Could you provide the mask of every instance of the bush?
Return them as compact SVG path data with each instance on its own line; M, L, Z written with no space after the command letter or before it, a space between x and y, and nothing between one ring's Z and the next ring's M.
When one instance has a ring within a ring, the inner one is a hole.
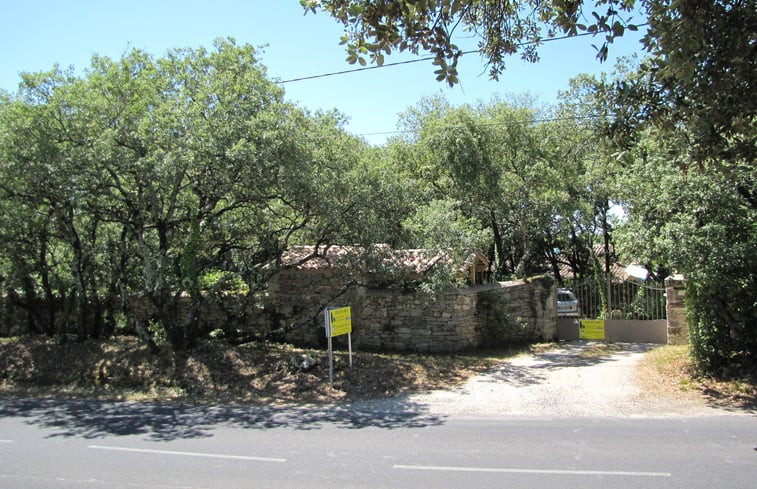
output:
M689 313L691 351L698 367L703 373L722 378L734 378L757 373L757 306L754 292L757 288L756 274L752 272L749 276L739 279L732 277L728 280L719 280L715 277L709 276L698 277L687 281L687 306Z

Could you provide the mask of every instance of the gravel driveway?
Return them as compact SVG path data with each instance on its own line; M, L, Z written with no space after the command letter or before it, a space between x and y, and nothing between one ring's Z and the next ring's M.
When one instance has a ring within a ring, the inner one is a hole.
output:
M725 412L707 406L702 401L690 400L652 398L642 392L635 378L636 366L646 351L657 345L641 344L621 344L621 350L609 356L594 358L585 353L592 343L576 342L563 345L560 349L515 358L469 380L462 386L453 390L437 391L407 397L404 401L435 414L459 414L550 416L606 416L651 417L713 415Z

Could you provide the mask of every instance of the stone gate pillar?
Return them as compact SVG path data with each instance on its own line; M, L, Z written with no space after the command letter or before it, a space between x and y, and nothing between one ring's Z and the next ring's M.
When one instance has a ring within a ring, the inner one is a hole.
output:
M688 326L686 320L685 293L684 284L685 280L682 275L676 274L665 279L668 345L673 345L688 344Z

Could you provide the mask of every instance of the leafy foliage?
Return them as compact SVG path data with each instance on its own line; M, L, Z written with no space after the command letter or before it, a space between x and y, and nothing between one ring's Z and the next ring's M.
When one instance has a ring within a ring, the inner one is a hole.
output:
M34 326L49 334L66 334L71 327L81 339L108 333L105 328L90 329L107 318L112 332L118 312L126 315L132 328L152 345L159 329L174 349L190 348L206 329L197 312L231 281L244 281L244 299L253 304L275 269L278 258L295 239L322 242L350 236L355 227L346 217L368 204L350 191L348 162L356 160L365 145L341 131L341 117L335 114L309 114L283 101L283 90L266 78L251 46L238 46L231 40L218 40L213 51L185 49L173 51L159 60L135 49L117 61L95 56L88 74L81 79L55 69L47 73L25 75L20 94L4 99L0 114L0 126L3 130L0 191L6 208L0 242L3 256L16 257L3 263L4 285L17 304L29 310ZM138 320L130 300L134 294L147 296L155 310L152 329ZM179 313L178 299L186 293L193 298L189 313ZM214 283L206 279L212 274L222 275Z
M625 250L653 264L661 264L685 275L692 352L700 369L708 374L734 376L755 370L754 358L757 351L757 304L753 290L757 279L757 211L738 189L745 181L712 171L706 172L695 169L681 170L669 163L671 158L681 158L684 163L690 162L688 154L671 154L666 147L666 141L655 130L639 134L639 143L625 155L619 177L627 184L624 199L628 204L628 222L619 230L618 237Z
M550 270L559 275L559 267L567 257L574 257L568 264L580 275L586 273L595 219L595 208L587 184L590 168L591 145L586 142L585 130L550 114L527 99L508 101L496 100L476 106L452 107L442 98L424 100L403 115L402 123L410 135L392 142L389 147L389 157L399 173L414 182L415 193L410 197L416 204L416 215L404 221L411 233L406 238L411 246L436 246L465 248L475 245L488 252L497 278L505 278L515 275L522 277ZM602 185L593 184L597 193Z
M706 373L731 376L755 370L755 292L755 214L757 210L755 157L757 109L752 91L755 78L754 37L757 15L752 1L720 0L710 2L653 0L644 2L649 25L644 41L649 56L633 66L624 66L614 79L587 84L584 94L598 122L596 129L603 152L614 157L607 162L618 183L614 194L625 204L629 222L617 234L627 255L635 256L656 271L676 271L686 275L692 350L699 367Z
M614 39L623 35L626 29L637 30L638 25L632 22L633 0L605 0L596 3L590 13L584 11L585 2L558 0L546 2L534 0L503 1L491 0L406 0L375 2L363 0L299 0L307 12L325 11L345 26L346 31L341 40L346 46L348 63L366 65L369 61L380 66L393 50L415 53L428 52L433 54L436 79L452 85L458 83L457 63L464 51L456 44L455 35L461 30L478 40L478 50L488 61L491 77L496 78L505 68L505 57L519 52L523 59L533 62L539 60L537 46L546 38L554 38L559 33L573 36L581 32L604 35L603 43L598 49L598 58L605 60L608 54L608 46Z

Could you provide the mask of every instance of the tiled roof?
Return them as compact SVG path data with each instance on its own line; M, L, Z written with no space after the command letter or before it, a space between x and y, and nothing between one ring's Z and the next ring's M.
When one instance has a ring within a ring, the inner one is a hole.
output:
M611 266L611 273L614 279L615 280L624 281L634 278L626 271L626 267L621 264L613 263ZM573 278L573 268L569 264L561 263L558 266L560 273L561 277L566 278ZM604 270L604 263L602 263L602 270Z
M282 255L282 265L289 266L297 269L306 270L311 270L334 267L342 267L359 266L358 260L362 253L362 248L355 246L320 246L302 245L292 247Z
M395 250L387 245L376 245L366 255L366 249L358 246L321 246L303 245L293 247L282 255L282 264L301 270L314 270L335 267L362 268L369 262L373 264L369 268L410 273L424 273L441 261L451 264L452 258L441 254L431 254L428 250L420 249L403 249ZM461 270L473 264L478 259L486 260L481 254L471 253L460 266Z
M611 259L610 271L614 281L618 282L639 280L639 278L630 273L628 267L616 261L615 248L611 243L610 247ZM593 247L593 252L596 257L600 258L602 269L604 272L604 266L605 248L603 244L595 244ZM573 270L571 266L565 263L560 263L559 266L560 275L564 278L573 277ZM633 262L631 265L635 265Z

